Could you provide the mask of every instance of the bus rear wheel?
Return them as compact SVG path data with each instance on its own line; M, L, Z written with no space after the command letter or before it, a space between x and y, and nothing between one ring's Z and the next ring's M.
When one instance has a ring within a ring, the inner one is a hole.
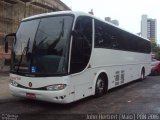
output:
M105 80L101 77L98 77L97 81L96 82L95 93L95 97L100 97L104 95L105 93L106 84Z
M155 76L159 75L159 73L156 69L153 74Z
M145 78L145 70L143 68L141 72L141 76L140 80L144 80Z

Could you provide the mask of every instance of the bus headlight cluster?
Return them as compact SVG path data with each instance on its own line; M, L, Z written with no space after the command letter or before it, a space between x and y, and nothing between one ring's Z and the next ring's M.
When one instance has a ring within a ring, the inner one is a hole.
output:
M65 89L65 87L68 85L64 84L53 84L55 85L50 85L46 87L47 90L52 91L56 91L60 90Z
M18 83L16 81L12 80L10 80L10 84L16 87L18 86Z

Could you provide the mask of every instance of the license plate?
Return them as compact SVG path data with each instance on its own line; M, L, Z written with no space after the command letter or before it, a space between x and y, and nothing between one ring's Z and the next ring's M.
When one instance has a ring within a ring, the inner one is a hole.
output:
M35 99L36 97L37 96L33 93L26 93L26 97Z

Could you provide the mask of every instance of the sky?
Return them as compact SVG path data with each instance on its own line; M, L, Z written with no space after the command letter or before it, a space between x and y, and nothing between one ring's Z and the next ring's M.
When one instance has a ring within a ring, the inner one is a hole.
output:
M157 21L157 43L160 44L160 0L60 0L63 2L74 11L82 11L87 13L92 9L93 9L94 15L99 18L104 20L105 17L111 17L112 21L113 20L115 19L119 21L119 27L124 29L135 34L140 32L141 30L141 17L144 13L145 14L149 17L148 18L156 19Z

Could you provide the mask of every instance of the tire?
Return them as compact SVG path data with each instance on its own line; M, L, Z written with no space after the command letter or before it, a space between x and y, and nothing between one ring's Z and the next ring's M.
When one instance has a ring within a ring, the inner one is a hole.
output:
M159 74L157 70L154 71L154 76L158 76Z
M101 77L98 77L97 81L96 82L95 93L95 97L100 97L104 95L106 90L106 84L105 80Z
M140 80L144 80L145 78L145 73L144 69L142 69L141 74Z

